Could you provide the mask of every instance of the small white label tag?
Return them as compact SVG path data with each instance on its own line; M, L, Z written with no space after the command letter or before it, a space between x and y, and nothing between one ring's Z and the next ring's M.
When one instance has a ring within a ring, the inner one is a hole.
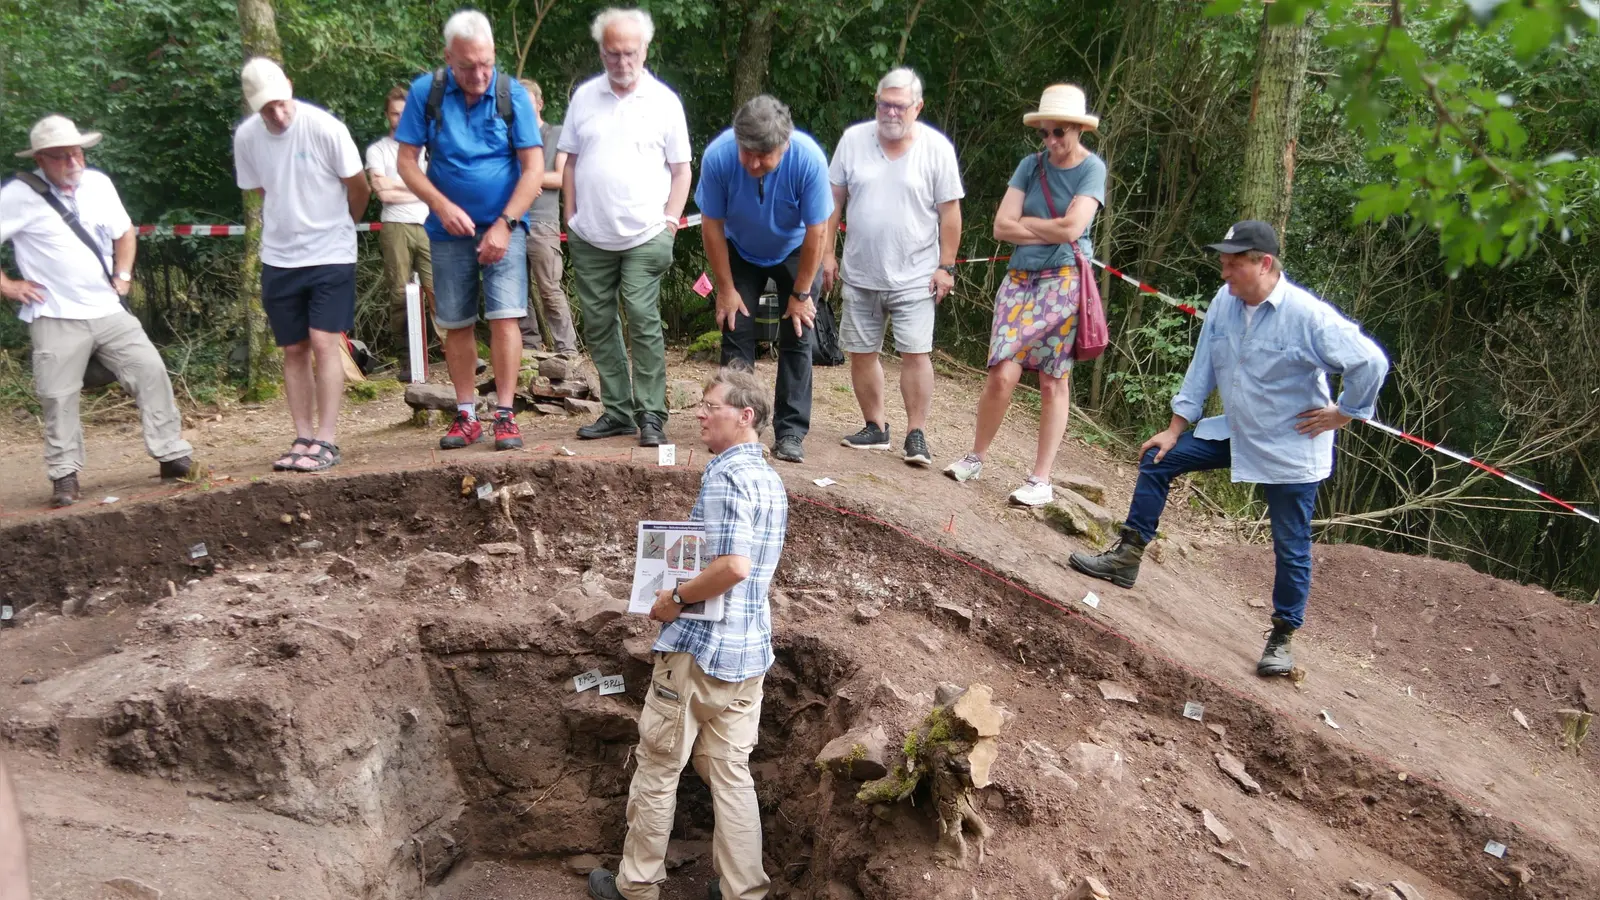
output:
M191 560L198 559L208 556L208 549L206 544L202 542L191 546L189 549L189 556Z
M602 682L602 676L600 670L593 669L573 677L574 692L581 692L597 686Z
M1506 845L1497 841L1490 840L1484 847L1484 852L1489 855L1499 858L1504 858L1508 849Z
M1196 721L1202 721L1205 708L1203 704L1192 701L1187 701L1184 706L1182 712L1183 717Z
M621 693L625 692L624 676L619 674L617 675L605 676L600 679L599 684L599 694L606 695Z
M674 466L676 456L674 444L663 444L658 446L658 466Z
M1092 592L1088 592L1082 599L1081 602L1091 608L1095 608L1097 609L1100 603L1100 598Z
M831 486L837 483L836 481L825 476L824 478L814 479L815 484L820 487L826 487Z

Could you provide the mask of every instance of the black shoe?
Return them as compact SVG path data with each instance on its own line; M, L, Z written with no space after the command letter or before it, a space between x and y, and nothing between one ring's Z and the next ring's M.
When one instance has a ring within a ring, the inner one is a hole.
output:
M714 878L708 885L707 894L709 900L722 900L723 895L720 885L720 878Z
M657 447L667 442L663 425L659 417L652 413L645 413L640 417L639 438L639 447Z
M890 450L890 438L887 426L880 428L877 424L868 422L861 430L842 439L842 445L850 448L864 450Z
M908 433L904 442L903 460L912 465L925 468L931 465L932 457L922 429L912 429Z
M192 456L185 456L174 460L159 462L159 476L161 480L166 481L179 480L189 475L192 468Z
M604 415L589 425L580 427L577 431L577 438L584 440L600 439L617 436L630 436L636 433L637 429L632 423L615 420L608 415Z
M78 480L76 473L71 473L58 479L52 479L53 491L50 505L55 508L63 508L75 504L81 497Z
M793 463L800 463L804 461L802 439L792 436L779 437L773 446L773 456L780 460Z
M592 869L588 877L588 894L595 900L624 900L615 883L615 875L604 867Z
M1296 630L1283 619L1272 617L1273 626L1257 668L1257 675L1265 677L1289 675L1294 666L1291 645L1292 637Z
M1133 529L1124 528L1117 544L1105 552L1093 555L1080 552L1073 553L1069 558L1070 567L1082 573L1109 581L1120 587L1131 588L1136 581L1147 542Z

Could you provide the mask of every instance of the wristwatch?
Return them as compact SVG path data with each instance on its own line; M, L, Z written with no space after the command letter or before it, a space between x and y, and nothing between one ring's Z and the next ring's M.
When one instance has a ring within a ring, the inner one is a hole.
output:
M132 277L130 272L124 271L120 271L114 274L116 279L126 283L131 283Z
M953 276L956 274L956 268L954 264L950 264L948 265L941 265L937 268Z
M673 602L680 606L684 605L685 603L678 590L677 586L675 586L672 592L671 598Z
M809 291L793 291L791 296L804 302L811 302L813 299L813 294Z
M505 222L509 230L514 230L519 222L519 219L510 215L502 214L501 220Z

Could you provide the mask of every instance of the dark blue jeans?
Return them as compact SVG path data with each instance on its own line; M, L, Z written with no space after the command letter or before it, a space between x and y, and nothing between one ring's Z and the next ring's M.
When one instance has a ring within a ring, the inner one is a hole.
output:
M1276 566L1273 594L1274 615L1296 628L1302 627L1311 581L1311 521L1319 482L1301 484L1263 484L1272 529ZM1200 439L1186 431L1160 462L1155 462L1155 449L1147 452L1141 462L1138 478L1126 525L1148 541L1154 539L1161 514L1167 502L1171 481L1178 476L1192 472L1228 468L1231 464L1231 442Z

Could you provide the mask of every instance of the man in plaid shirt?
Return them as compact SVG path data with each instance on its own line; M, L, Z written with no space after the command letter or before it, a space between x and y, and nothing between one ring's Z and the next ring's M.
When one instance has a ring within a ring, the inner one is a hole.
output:
M650 617L665 623L657 642L652 684L646 693L627 811L628 829L618 873L596 868L589 876L589 893L597 900L657 900L665 874L665 856L674 816L678 782L685 763L690 761L712 792L716 823L712 858L720 879L720 895L731 900L759 900L767 895L769 880L763 869L759 808L747 760L757 741L764 675L774 660L768 590L783 547L788 511L784 484L765 460L759 434L770 414L765 392L752 373L724 368L707 385L697 414L703 442L716 454L704 471L701 491L690 518L704 523L707 555L713 559L695 578L660 592ZM701 602L725 594L723 619L717 622L678 619L682 606Z

